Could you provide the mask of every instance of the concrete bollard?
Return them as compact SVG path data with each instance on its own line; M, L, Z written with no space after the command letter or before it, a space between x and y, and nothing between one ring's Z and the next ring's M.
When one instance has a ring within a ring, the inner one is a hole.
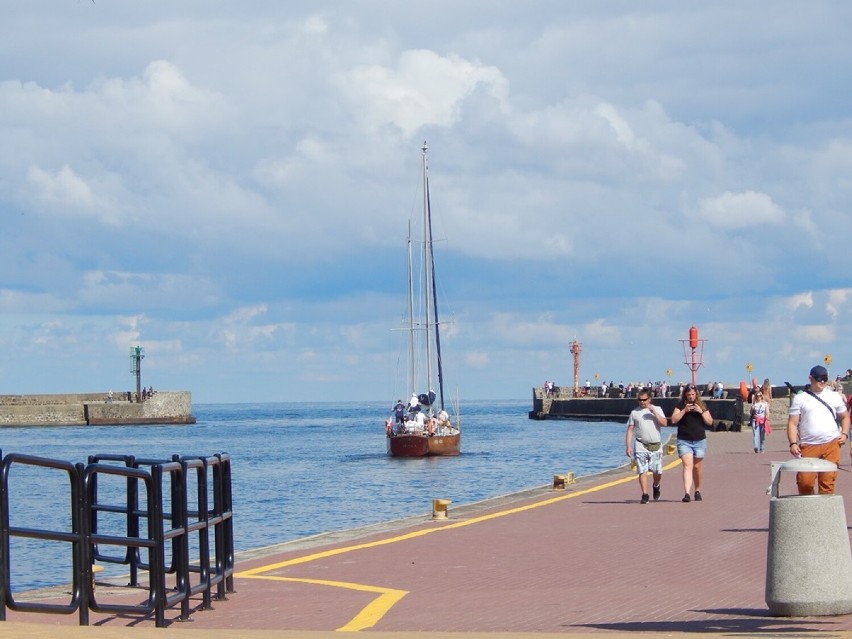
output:
M821 459L799 458L780 464L773 463L769 520L765 600L771 615L793 617L843 615L852 613L852 560L843 499L840 495L801 495L778 496L778 488L782 472L829 472L837 469L833 463Z

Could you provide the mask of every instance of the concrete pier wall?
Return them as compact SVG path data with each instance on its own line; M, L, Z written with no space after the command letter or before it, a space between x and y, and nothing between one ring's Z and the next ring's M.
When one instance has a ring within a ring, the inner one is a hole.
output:
M528 415L530 419L564 418L591 421L625 421L637 404L636 398L604 397L591 396L575 398L571 387L560 388L558 394L551 396L545 396L541 388L536 386L533 390L533 409ZM702 399L714 418L714 430L740 430L749 426L751 404L742 400L738 389L729 388L726 394L726 399L716 400L702 395ZM770 420L773 430L777 430L786 428L788 410L792 396L791 389L785 386L773 387L773 398L770 404ZM662 408L665 414L669 417L678 400L674 397L653 399L654 403ZM852 382L844 382L844 394L852 393ZM801 385L792 389L799 390Z
M196 420L192 414L191 393L187 391L159 391L151 397L142 402L129 401L128 393L114 393L112 402L108 401L108 392L31 395L0 395L0 426L36 426L114 424L193 424Z
M558 418L591 421L606 421L621 422L626 420L632 410L639 406L635 398L607 398L586 397L582 398L556 397L543 397L539 389L534 389L533 409L529 414L530 419L543 419ZM712 399L704 397L702 399L714 418L714 430L741 430L743 422L743 402L741 398L729 399ZM654 403L662 409L666 416L670 416L679 399L675 398L655 398Z

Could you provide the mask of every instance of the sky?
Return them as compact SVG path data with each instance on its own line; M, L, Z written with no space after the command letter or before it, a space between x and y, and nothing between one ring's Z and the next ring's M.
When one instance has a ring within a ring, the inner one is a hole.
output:
M852 61L852 3L837 1L718 2L541 0L525 3L495 0L416 3L369 0L291 2L29 0L5 5L0 28L0 395L134 389L129 350L143 346L142 384L162 390L191 390L194 403L395 400L400 391L400 323L405 310L408 221L420 215L420 149L426 141L442 315L444 374L451 391L464 400L525 399L546 380L573 384L572 340L582 343L579 381L691 380L682 341L696 325L702 346L698 381L804 383L811 366L829 361L832 377L852 366L849 245L852 234Z

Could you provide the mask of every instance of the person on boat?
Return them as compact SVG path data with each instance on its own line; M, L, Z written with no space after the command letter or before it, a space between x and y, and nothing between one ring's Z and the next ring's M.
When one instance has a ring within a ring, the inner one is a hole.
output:
M408 415L405 415L402 423L397 425L395 430L396 434L403 434L407 432L410 426L410 421Z
M446 410L442 409L438 412L436 420L436 424L439 434L448 434L452 426L451 421L449 415Z
M413 412L420 409L420 403L416 393L413 392L408 404L408 408L409 412Z
M405 405L400 398L395 405L393 411L394 409L395 420L397 424L403 423L405 416Z
M426 429L429 435L433 435L435 433L437 424L437 419L433 416L426 418L425 423L426 421Z
M424 413L420 410L418 405L417 409L414 414L413 424L409 424L415 429L413 430L422 432L426 427L426 417Z

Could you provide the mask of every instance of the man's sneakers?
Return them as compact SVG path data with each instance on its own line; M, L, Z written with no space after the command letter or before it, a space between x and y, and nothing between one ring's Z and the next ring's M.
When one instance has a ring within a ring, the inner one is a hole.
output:
M658 501L660 497L661 490L660 489L660 485L657 484L652 486L653 497L654 501ZM649 495L647 493L643 493L640 502L641 504L645 504L649 503L650 499Z
M701 491L696 490L694 494L694 501L698 502L702 501L702 496L700 492ZM682 499L683 502L686 503L690 502L691 500L689 493L686 493Z

